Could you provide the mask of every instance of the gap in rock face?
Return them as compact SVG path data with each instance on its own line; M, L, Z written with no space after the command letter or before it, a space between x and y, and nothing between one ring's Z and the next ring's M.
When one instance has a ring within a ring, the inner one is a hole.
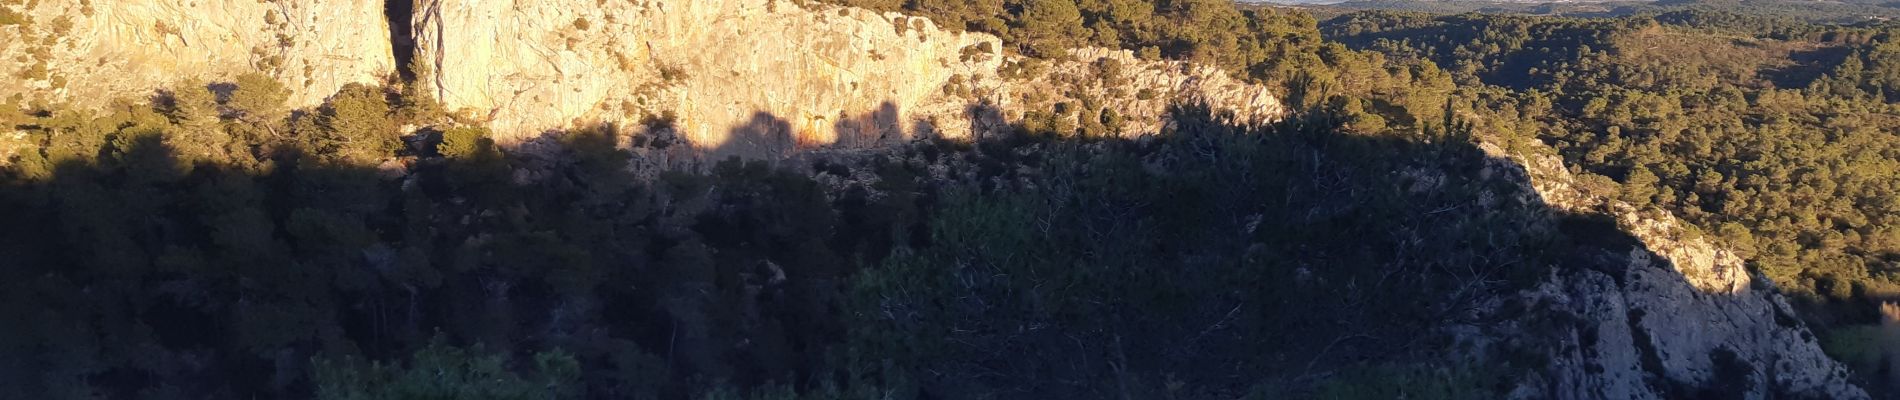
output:
M414 7L414 0L385 0L385 16L390 33L393 56L400 79L405 83L412 82L417 78L411 64L415 57L416 49L416 43L412 27L412 19Z

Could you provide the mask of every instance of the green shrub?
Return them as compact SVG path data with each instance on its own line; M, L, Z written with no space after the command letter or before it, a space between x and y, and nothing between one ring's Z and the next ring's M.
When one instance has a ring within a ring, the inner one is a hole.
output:
M401 145L391 116L391 109L385 93L380 88L353 83L343 87L324 107L316 120L322 131L312 134L313 145L325 151L320 156L347 159L356 162L367 162L388 156Z
M582 393L579 383L581 366L572 355L559 351L536 353L525 374L513 372L517 367L505 353L490 354L480 345L467 349L450 346L438 335L429 345L419 350L404 364L363 363L353 358L316 358L313 362L317 400L459 399L464 400L533 400L578 399Z

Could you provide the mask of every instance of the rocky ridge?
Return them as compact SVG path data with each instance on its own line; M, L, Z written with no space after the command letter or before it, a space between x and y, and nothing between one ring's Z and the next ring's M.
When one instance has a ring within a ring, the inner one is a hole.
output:
M974 138L1008 129L1004 121L1032 118L1129 137L1161 131L1166 103L1181 100L1201 100L1258 122L1279 115L1282 106L1270 91L1233 79L1218 68L1138 59L1125 50L1081 49L1065 60L1049 62L1002 54L1000 39L988 34L947 31L925 18L785 0L645 0L628 2L449 0L380 1L133 0L109 2L41 2L3 7L27 18L0 28L0 70L16 78L0 85L0 97L19 104L109 98L164 89L186 81L221 82L243 72L262 71L284 82L292 90L291 107L315 106L346 83L393 83L403 57L414 54L419 81L450 109L492 127L503 144L516 145L555 131L603 126L691 144L698 156L740 155L769 158L818 147L858 148L922 137ZM1059 110L1052 115L1034 115L1035 110Z
M526 141L548 130L611 125L639 132L664 120L665 136L674 135L716 156L737 155L771 158L797 150L825 146L858 147L919 137L972 137L1000 131L1003 118L1022 118L1028 111L1053 106L1066 110L1058 117L1079 124L1103 120L1101 109L1145 110L1115 117L1115 131L1128 136L1157 132L1167 101L1192 98L1259 120L1280 114L1278 99L1265 89L1241 83L1220 70L1172 62L1141 62L1125 51L1078 50L1071 59L1048 64L1002 55L1000 39L988 34L944 31L928 19L852 8L774 0L655 0L599 3L575 0L526 3L468 0L424 0L416 6L413 27L419 54L430 70L424 80L448 107L489 123L505 143ZM1091 79L1092 73L1110 65L1119 72L1112 80Z
M1521 301L1532 304L1533 315L1484 336L1509 340L1541 340L1551 363L1545 374L1527 379L1512 395L1516 398L1579 398L1662 399L1714 392L1750 399L1778 398L1786 395L1838 399L1868 398L1867 392L1849 382L1846 367L1823 353L1814 335L1795 317L1793 309L1765 278L1751 276L1740 257L1711 239L1691 233L1686 224L1665 212L1640 209L1578 185L1558 157L1536 148L1526 154L1509 152L1486 142L1480 147L1493 158L1496 169L1508 171L1556 212L1609 216L1618 229L1638 242L1623 254L1603 254L1586 263L1598 264L1593 268L1560 268L1538 286L1523 293ZM1529 319L1552 319L1555 314L1571 320L1557 325L1554 335L1526 331Z

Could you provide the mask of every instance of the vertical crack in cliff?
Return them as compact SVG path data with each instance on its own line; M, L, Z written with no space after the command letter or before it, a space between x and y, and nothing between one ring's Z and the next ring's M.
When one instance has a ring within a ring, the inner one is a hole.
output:
M412 27L412 19L414 8L414 0L384 0L384 14L390 34L393 56L400 79L406 83L413 83L417 76L412 64L417 51L417 44Z
M436 99L447 102L447 87L443 81L445 57L444 43L445 37L440 0L413 0L411 11L411 23L408 37L413 44L410 48L411 57L422 51L418 34L425 35L430 33L415 31L414 26L419 25L427 29L433 29L433 33L430 54L420 54L426 58L429 71L428 78L431 89L435 91ZM413 12L416 7L423 10L419 15Z

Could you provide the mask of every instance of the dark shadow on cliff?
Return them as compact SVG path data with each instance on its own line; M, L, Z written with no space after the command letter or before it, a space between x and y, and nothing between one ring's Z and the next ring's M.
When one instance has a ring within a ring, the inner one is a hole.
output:
M817 132L808 131L819 126L795 126L793 122L765 112L757 112L745 123L728 129L724 140L719 145L700 150L704 161L710 163L733 158L777 162L796 157L807 152L833 150L867 150L893 148L907 144L935 130L927 121L904 121L900 110L894 103L886 101L873 109L858 115L840 114L828 127L836 137L824 138ZM912 123L908 130L905 126L906 122Z
M392 56L401 82L413 82L417 76L412 67L417 51L417 44L413 28L413 19L415 2L421 0L384 0L384 14L386 23L391 41Z
M1241 126L1204 107L1180 107L1175 131L1150 140L1071 140L1046 132L1024 132L967 143L932 139L891 144L897 109L881 107L851 121L851 142L892 145L882 154L785 164L729 157L636 180L621 132L605 127L548 135L528 147L503 151L475 130L423 130L390 163L337 161L294 140L247 147L255 159L240 163L192 157L157 132L124 126L95 142L50 142L33 163L0 167L0 321L0 395L30 399L77 387L113 398L307 398L314 389L313 356L401 362L433 337L521 357L509 368L526 370L530 353L559 348L579 359L582 398L695 397L718 388L781 388L820 397L826 388L942 398L1113 398L1311 396L1352 388L1393 398L1428 383L1487 393L1539 368L1534 349L1501 349L1483 365L1463 365L1437 327L1540 318L1527 306L1517 315L1485 310L1557 269L1590 268L1612 274L1635 241L1599 221L1552 213L1519 183L1483 172L1497 165L1457 136L1341 135L1338 120L1319 112L1270 126ZM711 154L783 161L799 150L789 122L760 113ZM976 105L972 115L995 116L995 108Z
M760 112L754 114L747 123L732 128L728 131L725 141L721 145L707 151L707 157L713 160L721 160L733 157L766 160L781 160L794 154L801 146L791 124L787 121L767 113Z
M905 143L912 139L911 135L919 133L914 129L907 131L900 118L900 111L894 103L884 102L874 110L858 116L840 116L840 120L835 123L833 128L837 135L836 146L844 148L867 148L889 146Z
M727 129L725 140L716 146L697 148L677 137L677 129L672 119L656 119L643 122L635 132L625 132L636 153L663 159L644 167L666 170L703 171L714 164L731 159L761 161L782 167L792 164L825 163L829 159L858 159L902 149L922 143L952 141L971 143L1024 144L1020 126L1009 123L997 105L985 100L968 104L962 116L969 127L962 132L948 132L935 121L924 119L906 119L895 103L887 101L872 109L855 115L847 112L836 117L828 126L836 136L828 142L816 132L803 131L817 126L799 126L794 122L766 112L757 112L745 123ZM564 132L549 132L557 136Z

